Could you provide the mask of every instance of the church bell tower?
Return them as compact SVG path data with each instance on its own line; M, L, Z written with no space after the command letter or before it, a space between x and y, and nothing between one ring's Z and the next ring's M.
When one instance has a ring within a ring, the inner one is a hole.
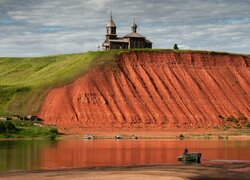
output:
M116 26L113 20L112 13L112 11L110 17L110 18L106 27L107 31L106 37L107 41L109 39L113 39L117 38L116 30Z

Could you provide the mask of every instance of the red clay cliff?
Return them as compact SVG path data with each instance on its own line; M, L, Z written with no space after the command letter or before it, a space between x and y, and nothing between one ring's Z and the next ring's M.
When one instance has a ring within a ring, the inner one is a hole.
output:
M227 116L239 117L244 115L245 118L241 118L239 124L246 123L250 118L250 58L245 56L224 54L217 54L202 52L161 52L154 51L150 52L132 52L120 54L117 58L115 68L96 67L70 84L65 86L53 89L49 92L40 109L39 116L42 117L47 124L57 124L61 128L78 128L110 130L117 129L141 129L148 130L153 129L176 128L186 128L191 129L195 128L222 127L226 120Z

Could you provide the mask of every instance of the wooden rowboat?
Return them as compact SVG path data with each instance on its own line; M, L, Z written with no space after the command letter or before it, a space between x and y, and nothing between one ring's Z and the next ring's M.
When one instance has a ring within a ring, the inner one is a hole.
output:
M180 161L187 162L195 162L200 163L202 154L200 153L187 153L189 154L184 154L178 157L179 162Z

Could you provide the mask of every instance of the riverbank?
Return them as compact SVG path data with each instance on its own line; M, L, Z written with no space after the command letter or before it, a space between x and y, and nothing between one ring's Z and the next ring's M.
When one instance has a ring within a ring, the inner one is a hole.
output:
M0 121L0 140L16 140L21 139L19 140L38 139L49 139L53 140L58 136L58 132L57 127L53 126L44 125L39 121L18 120L17 120L7 120L3 121Z
M96 180L117 180L115 179L124 180L130 180L134 179L141 180L150 180L154 179L161 180L180 180L189 179L193 180L200 179L244 179L249 179L250 175L250 165L245 163L235 163L229 164L225 164L201 165L198 164L174 165L137 166L115 167L86 168L65 170L41 171L17 172L4 173L0 174L0 179L16 180L33 179L50 179L54 180L58 179L62 180L65 179L69 180L73 179Z
M209 139L214 140L218 139L225 140L250 140L250 129L229 129L225 130L219 129L187 129L173 129L151 130L148 131L144 130L129 129L127 130L113 130L111 131L86 129L73 129L74 133L60 129L59 128L59 133L56 128L52 126L48 126L31 122L26 121L21 122L14 122L15 126L22 130L17 133L0 133L0 140L20 140L43 139L47 138L54 139L62 140L73 139L83 139L87 136L84 135L89 135L93 137L93 139L115 139L115 136L119 136L123 139Z
M83 139L85 134L86 135L90 135L95 139L114 139L116 135L117 136L120 136L122 140L123 139L134 139L136 136L136 139L218 139L245 140L249 140L250 138L250 129L231 129L227 130L211 129L197 129L193 130L173 129L165 129L156 131L134 130L117 130L109 131L97 130L79 129L76 133L72 133L69 131L62 131L64 135L60 135L59 139Z

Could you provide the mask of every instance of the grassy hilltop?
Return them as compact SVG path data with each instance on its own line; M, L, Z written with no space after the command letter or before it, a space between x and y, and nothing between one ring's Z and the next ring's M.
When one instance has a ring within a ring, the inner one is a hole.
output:
M38 109L41 102L44 96L49 89L65 84L69 83L80 75L89 70L93 65L100 64L106 61L113 59L113 55L118 51L111 51L109 52L89 52L80 54L76 54L52 56L45 57L31 58L0 58L0 115L17 114L21 115L25 115L35 113Z

